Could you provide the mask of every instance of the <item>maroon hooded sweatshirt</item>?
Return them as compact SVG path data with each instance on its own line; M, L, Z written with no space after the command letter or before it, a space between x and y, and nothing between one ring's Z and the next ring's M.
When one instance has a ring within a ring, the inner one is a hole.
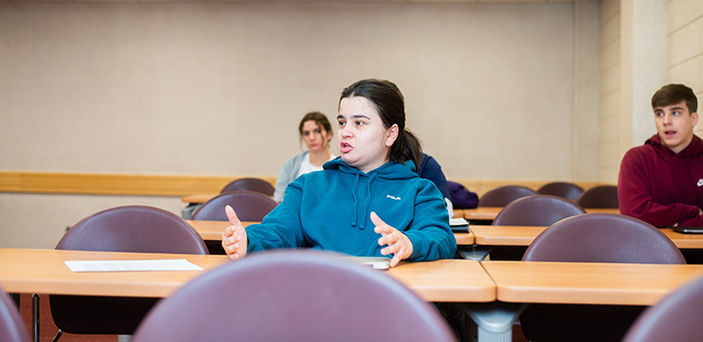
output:
M621 164L618 182L618 195L620 210L622 214L634 217L645 221L657 227L684 226L703 226L703 216L699 216L699 208L703 208L703 140L694 135L691 143L683 150L676 154L660 142L660 137L656 134L646 141L644 145L632 148L624 156Z

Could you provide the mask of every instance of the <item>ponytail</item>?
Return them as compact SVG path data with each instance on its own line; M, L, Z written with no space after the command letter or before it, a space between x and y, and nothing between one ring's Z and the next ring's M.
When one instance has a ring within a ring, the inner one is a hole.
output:
M414 162L417 169L422 158L422 151L420 141L412 132L407 129L399 130L399 135L390 149L389 160L392 161L402 163L409 160Z

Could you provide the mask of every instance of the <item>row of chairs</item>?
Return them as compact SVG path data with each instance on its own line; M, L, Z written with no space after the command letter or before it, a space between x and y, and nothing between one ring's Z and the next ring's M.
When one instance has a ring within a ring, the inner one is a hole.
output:
M381 273L311 251L282 251L256 255L235 263L229 263L198 277L155 306L136 329L134 341L253 340L290 340L295 341L360 340L451 341L455 338L437 311L395 280ZM673 341L687 341L699 339L698 317L703 313L703 278L699 278L677 290L640 316L624 338L626 342ZM621 319L624 312L612 306L602 308L583 306L571 308L570 312L544 317L544 306L532 305L523 315L523 329L527 323L527 317L550 328L563 327L569 340L585 331L598 331L593 340L603 340L603 327L612 319ZM12 301L4 292L0 291L0 341L30 341L27 332ZM538 246L561 244L573 223L561 223L529 248L526 260L562 261L561 256ZM596 254L591 261L612 262L622 260ZM602 220L605 214L591 214L589 220ZM592 243L590 235L584 235L583 244ZM674 261L676 254L659 252ZM647 235L652 231L639 229L636 233ZM596 315L584 319L584 311ZM572 248L583 248L577 243L571 243ZM573 236L566 236L570 242Z
M544 185L536 191L524 186L514 185L508 185L499 187L491 190L482 195L479 199L479 206L488 207L502 207L519 198L537 194L558 196L570 200L584 208L618 208L617 187L613 185L602 185L591 188L585 191L576 184L564 182L552 182Z

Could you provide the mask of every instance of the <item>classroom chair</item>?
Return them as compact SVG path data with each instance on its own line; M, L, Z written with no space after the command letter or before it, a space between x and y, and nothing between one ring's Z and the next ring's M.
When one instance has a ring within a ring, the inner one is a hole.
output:
M675 290L654 305L646 309L629 330L625 337L624 342L657 342L661 341L674 342L684 342L700 340L703 336L700 319L703 315L703 277L698 277Z
M537 194L552 195L565 198L571 200L577 200L580 195L584 192L583 188L575 184L566 182L553 182L543 185L537 190Z
M56 249L65 250L80 250L103 251L169 253L208 254L207 247L198 234L184 221L174 214L161 209L147 206L122 206L101 211L83 219L71 228L57 244ZM135 298L84 296L50 295L50 306L54 321L59 329L54 341L58 340L63 332L82 334L119 334L126 335L133 334L140 321L159 299L155 298Z
M541 233L532 243L523 256L523 261L594 262L670 264L685 264L685 258L671 240L656 228L641 220L617 214L597 214L579 215L562 220L552 225ZM630 326L645 307L638 306L543 304L532 304L519 316L524 335L531 341L621 341Z
M7 342L29 342L30 338L25 325L21 318L15 303L5 291L0 287L0 341Z
M207 341L405 341L454 341L454 335L436 309L397 281L382 272L341 258L339 254L321 251L281 250L264 253L258 253L238 261L225 264L194 279L159 304L145 319L134 336L134 342L170 341L174 342Z
M506 185L491 190L480 196L478 206L481 207L503 207L516 199L536 194L534 190L523 186L513 185Z
M265 195L271 197L273 196L275 189L270 183L262 179L256 178L241 178L231 182L224 187L221 191L221 193L232 191L252 191L264 194Z
M584 209L577 205L563 198L549 195L532 195L515 200L504 207L496 216L492 225L542 226L548 226L564 218L585 213ZM501 246L493 248L490 252L490 260L520 260L527 248L523 246Z
M577 203L584 208L612 208L617 209L619 206L617 190L617 186L613 185L602 185L590 188L582 193L578 198Z
M271 198L260 193L249 191L229 191L218 195L205 202L193 213L191 220L204 220L227 221L228 219L224 209L226 205L232 206L241 221L262 221L267 214L276 207L278 203Z
M279 204L270 197L257 192L247 191L230 191L221 194L209 200L196 209L191 218L193 220L204 220L227 221L228 219L224 209L226 205L231 205L236 212L238 217L242 221L262 221L265 216ZM209 239L206 243L210 254L226 254L221 245L221 241L210 241Z

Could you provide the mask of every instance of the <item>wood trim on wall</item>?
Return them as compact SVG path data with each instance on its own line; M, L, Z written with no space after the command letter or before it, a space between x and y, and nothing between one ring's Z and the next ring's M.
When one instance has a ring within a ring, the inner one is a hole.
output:
M178 197L197 194L211 194L218 193L227 184L236 179L246 177L255 177L263 179L275 186L275 177L265 176L210 176L174 175L111 174L61 173L38 172L0 171L0 192L9 193L40 193L65 194L120 195L155 196ZM462 184L471 191L476 192L479 196L492 189L504 185L522 185L536 190L549 181L509 180L477 180L467 179L459 180L451 179ZM579 182L573 182L586 189L603 183L596 182Z
M29 193L46 193L108 195L169 196L179 197L186 195L204 193L217 193L230 182L243 176L202 176L178 175L109 174L59 173L35 172L16 172L0 171L0 192ZM275 186L275 177L258 177L270 182Z

